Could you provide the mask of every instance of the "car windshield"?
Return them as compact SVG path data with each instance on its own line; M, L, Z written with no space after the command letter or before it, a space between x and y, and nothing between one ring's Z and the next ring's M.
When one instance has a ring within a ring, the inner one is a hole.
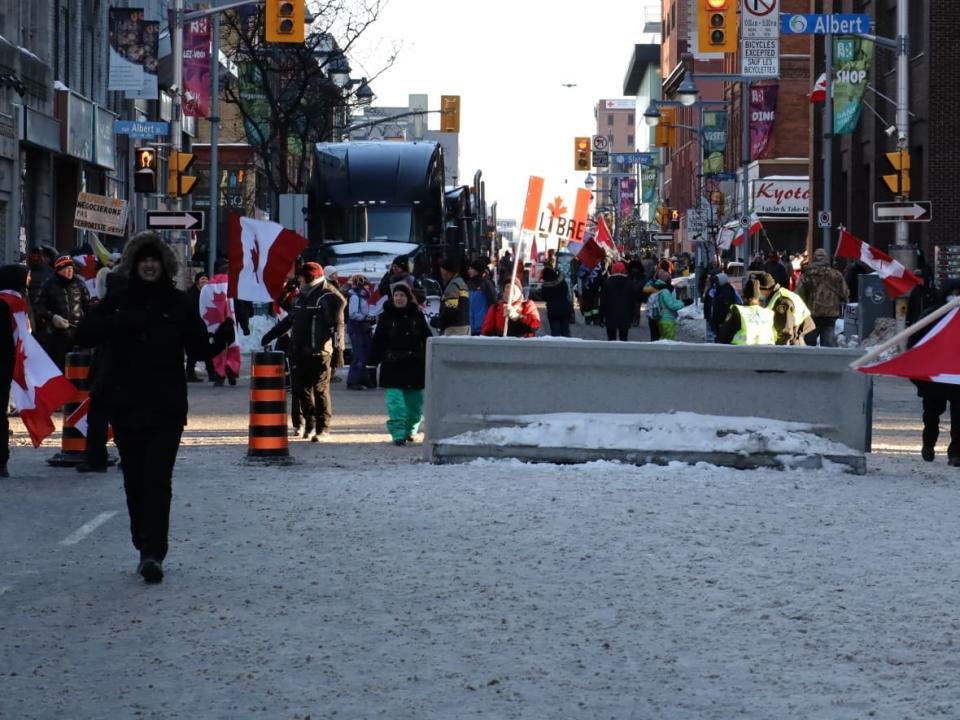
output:
M398 241L409 242L415 235L413 208L391 207L360 207L354 208L353 213L354 226L352 236L356 242L387 241Z

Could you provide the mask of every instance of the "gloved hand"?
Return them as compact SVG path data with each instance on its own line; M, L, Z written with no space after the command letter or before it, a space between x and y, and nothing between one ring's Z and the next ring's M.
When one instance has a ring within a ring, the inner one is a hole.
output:
M70 324L68 320L59 315L54 314L51 319L51 323L54 328L62 330L69 328Z
M520 319L521 315L519 311L516 307L512 305L508 305L506 308L506 312L508 319L512 321L516 321Z
M265 336L261 338L261 347L265 348L270 346L272 342L272 340L267 337Z

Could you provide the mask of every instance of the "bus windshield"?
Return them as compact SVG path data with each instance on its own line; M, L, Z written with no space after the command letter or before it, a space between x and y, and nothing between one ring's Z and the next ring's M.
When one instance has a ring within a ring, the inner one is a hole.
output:
M413 208L393 207L365 207L361 206L353 208L353 231L351 235L354 242L389 241L411 242L411 238L416 237L415 219Z

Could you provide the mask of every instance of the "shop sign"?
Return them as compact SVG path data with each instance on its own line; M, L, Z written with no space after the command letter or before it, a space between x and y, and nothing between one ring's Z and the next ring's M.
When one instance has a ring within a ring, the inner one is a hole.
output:
M808 215L811 191L808 178L790 179L761 179L753 180L753 209L760 216L775 215Z

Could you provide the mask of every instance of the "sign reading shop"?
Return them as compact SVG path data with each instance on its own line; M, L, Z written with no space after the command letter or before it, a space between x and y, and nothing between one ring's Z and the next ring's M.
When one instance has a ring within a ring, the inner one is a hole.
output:
M808 178L763 178L753 180L753 208L758 215L807 216L809 211L809 204L811 192Z

